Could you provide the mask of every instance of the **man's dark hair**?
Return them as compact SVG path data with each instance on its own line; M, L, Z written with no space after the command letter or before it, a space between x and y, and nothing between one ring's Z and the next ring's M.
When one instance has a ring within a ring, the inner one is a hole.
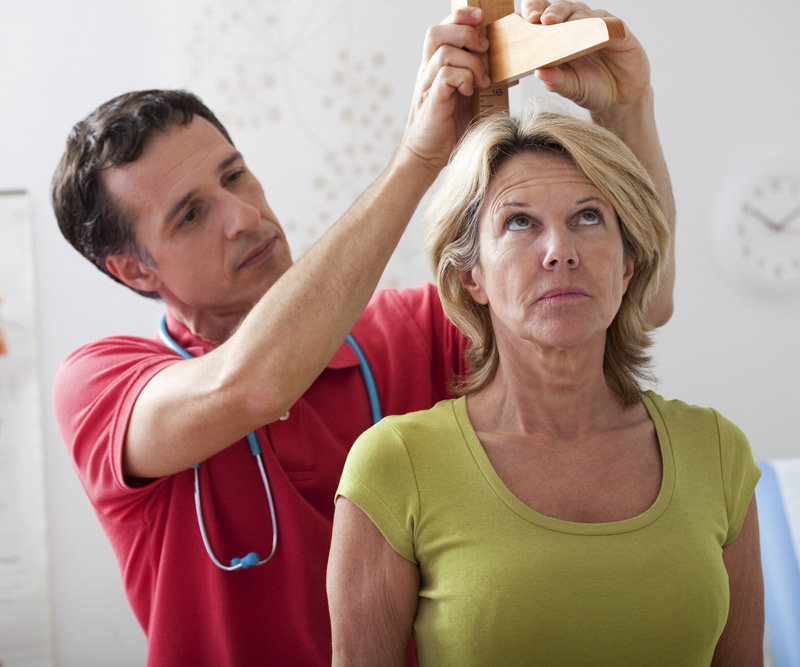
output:
M54 211L62 234L79 252L103 272L117 280L106 268L105 259L114 254L130 254L150 264L151 259L139 245L135 235L133 214L112 201L99 176L104 169L117 167L136 161L156 134L167 131L174 125L187 125L196 114L212 123L233 146L232 141L226 129L209 108L194 94L180 90L148 90L127 93L114 98L103 104L73 127L67 140L65 151L53 176L51 194ZM145 296L156 298L158 294L134 290Z

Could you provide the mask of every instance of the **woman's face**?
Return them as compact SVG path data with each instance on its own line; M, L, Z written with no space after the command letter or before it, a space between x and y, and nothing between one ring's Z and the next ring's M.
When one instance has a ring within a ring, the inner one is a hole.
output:
M617 312L633 271L633 259L625 256L617 216L611 204L568 158L545 152L528 152L510 158L499 168L489 189L479 220L479 261L472 270L461 274L462 282L477 302L489 305L493 326L501 352L504 340L514 343L524 340L562 350L592 342L605 344L605 333Z

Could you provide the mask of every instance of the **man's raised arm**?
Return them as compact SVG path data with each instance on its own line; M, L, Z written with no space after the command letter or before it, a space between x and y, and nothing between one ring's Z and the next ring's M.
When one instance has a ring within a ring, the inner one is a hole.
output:
M474 28L483 19L480 11L463 8L428 30L408 121L402 140L388 167L336 224L265 293L228 340L205 356L177 363L156 374L138 397L127 430L123 465L127 475L149 478L176 473L219 452L258 427L275 420L285 413L315 380L338 349L367 304L390 257L420 201L437 176L469 122L469 99L475 86L490 83L477 55L489 46Z

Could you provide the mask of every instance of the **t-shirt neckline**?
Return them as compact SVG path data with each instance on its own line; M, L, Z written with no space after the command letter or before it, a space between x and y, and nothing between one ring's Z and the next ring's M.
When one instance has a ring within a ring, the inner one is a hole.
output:
M675 488L675 469L673 451L668 431L659 412L654 399L657 396L650 391L645 391L642 400L655 427L662 458L662 481L658 495L650 507L637 516L619 521L600 523L584 523L568 521L544 515L528 506L512 493L499 476L492 465L469 420L465 396L452 401L454 416L466 444L470 451L481 474L497 496L509 509L525 520L546 529L562 533L580 535L601 535L620 534L642 529L657 520L669 505Z

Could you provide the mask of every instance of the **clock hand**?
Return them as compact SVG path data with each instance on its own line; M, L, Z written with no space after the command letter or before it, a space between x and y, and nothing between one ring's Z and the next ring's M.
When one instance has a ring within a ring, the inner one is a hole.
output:
M782 229L791 223L798 214L800 214L800 205L799 205L794 209L779 222L778 226Z
M768 227L771 231L780 231L783 225L777 224L759 210L751 205L749 204L744 204L743 209Z

